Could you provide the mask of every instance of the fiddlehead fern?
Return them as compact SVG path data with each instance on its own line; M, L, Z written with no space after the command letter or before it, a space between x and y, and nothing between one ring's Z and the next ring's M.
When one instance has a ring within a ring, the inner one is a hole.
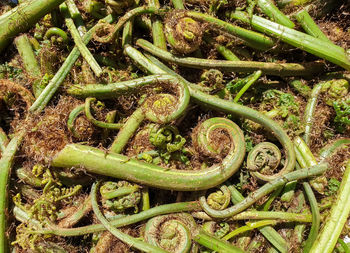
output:
M102 198L103 205L109 209L114 210L112 211L120 212L124 210L129 208L134 207L136 213L138 210L138 205L141 199L141 193L139 185L132 184L126 181L120 181L116 182L108 181L101 186L100 191Z
M210 207L216 210L222 210L226 208L229 204L231 199L231 194L227 186L222 186L219 191L214 192L210 194L209 195L207 198L207 202Z
M262 142L255 146L249 153L247 159L247 167L251 174L258 178L262 178L263 180L262 174L269 175L274 174L280 163L281 159L281 153L279 149L275 144L268 142ZM282 171L278 173L283 173Z
M165 31L167 40L172 47L179 53L187 54L193 52L198 49L202 41L203 28L201 24L191 18L185 16L185 12L177 10L173 12L169 13L165 21Z
M53 158L52 165L56 167L62 167L83 166L90 172L130 180L138 183L161 188L174 190L187 191L206 189L216 186L224 181L236 172L240 166L245 156L245 145L243 133L237 125L231 121L225 118L212 118L201 123L197 128L196 133L192 136L197 151L222 163L214 163L211 167L200 170L179 170L164 168L151 164L146 163L123 155L110 153L106 156L102 150L82 145L74 144L68 145ZM218 139L213 138L218 136Z
M190 214L182 213L174 214L166 215L155 217L149 220L146 225L145 232L145 240L151 244L162 248L168 251L177 253L179 252L183 253L188 252L191 248L192 241L191 240L191 232L195 231L197 226L193 218Z
M213 221L209 221L204 223L202 228L207 232L219 238L221 238L223 237L229 232L230 228L228 223L224 222L218 223Z

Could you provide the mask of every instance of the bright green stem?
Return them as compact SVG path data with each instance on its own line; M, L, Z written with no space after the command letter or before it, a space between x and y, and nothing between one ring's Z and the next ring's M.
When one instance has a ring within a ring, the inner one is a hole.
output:
M73 19L75 23L81 37L86 33L86 28L84 24L84 22L80 12L77 7L74 1L75 0L66 0L65 2L68 8L70 15Z
M333 252L335 246L343 228L346 222L350 212L350 207L349 203L350 199L350 159L347 163L340 187L338 191L336 202L332 206L331 212L323 227L321 232L312 246L310 253L319 253L317 252L329 253Z
M309 76L313 74L319 73L323 68L323 64L315 63L302 64L292 63L273 63L250 61L235 61L215 60L211 60L189 57L181 57L175 56L168 52L160 49L156 47L148 41L141 39L137 40L137 45L141 47L148 52L166 61L172 62L178 64L182 66L199 69L207 69L211 68L218 69L229 72L241 72L248 73L260 70L265 74L271 75L282 76Z
M217 43L215 45L216 50L227 60L232 61L239 61L240 59L229 49L224 46Z
M274 40L270 38L259 33L242 28L216 18L206 14L190 11L186 11L185 14L186 16L202 22L206 22L210 23L211 27L216 29L230 34L242 39L242 40L246 41L248 45L257 49L264 50L271 49L275 44Z
M303 50L340 66L346 69L346 70L350 70L350 61L344 49L338 46L329 43L311 36L278 24L263 18L254 15L251 20L251 24L253 28L257 30L274 36L291 45L299 48Z
M310 252L310 250L317 237L320 225L321 219L317 201L312 189L309 183L307 182L303 182L303 187L305 191L305 193L309 201L310 207L311 207L312 219L312 223L308 238L307 239L303 248L303 252L306 253Z
M80 50L75 46L68 56L63 64L52 79L51 79L49 83L45 88L40 95L29 109L33 113L37 113L44 109L47 104L54 95L56 91L63 82L73 66L75 62L78 58L80 54ZM94 26L84 35L83 40L86 45L91 38L93 33L96 26ZM110 15L103 20L108 23L113 22L113 17Z
M6 134L0 126L0 152L4 152L9 142L9 140Z
M74 123L76 119L79 115L80 113L84 111L85 107L85 104L81 104L83 105L79 105L74 108L69 115L67 122L67 126L69 130L73 135L76 138L80 138L80 137L79 133L75 130Z
M262 71L258 70L250 77L248 81L237 94L233 100L233 102L237 103L242 96L249 88L252 85L259 79L262 73Z
M131 137L132 137L142 122L145 118L144 111L140 108L136 109L133 113L128 119L124 125L120 130L118 133L109 150L115 153L121 153Z
M318 97L321 91L323 83L318 83L312 90L311 95L309 98L304 114L305 132L303 137L307 145L308 143L309 145L310 141L312 128L314 120L314 118L313 116L317 105Z
M333 44L333 42L328 39L328 38L320 29L309 14L307 10L304 7L303 9L297 12L294 16L298 22L308 34L323 41L328 42Z
M105 24L103 23L98 23L97 25L95 37L93 38L102 43L111 43L116 40L121 29L122 29L126 22L130 20L136 16L144 14L163 14L165 11L161 9L154 7L141 6L131 10L126 13L123 17L119 18L117 24L114 25L112 30L111 32L107 34L103 34L102 36L98 35L99 31L100 28L103 32Z
M29 0L17 6L8 12L0 16L0 27L1 25L0 34L0 52L5 49L12 39L12 38L16 37L18 33L24 32L29 29L46 14L51 12L55 8L59 6L65 0Z
M145 211L150 209L150 205L149 192L149 188L144 186L142 189L142 211Z
M316 165L317 163L317 162L310 149L307 145L303 140L303 139L298 136L294 138L294 144L297 150L301 156L301 158L297 156L297 160L302 167L303 168L304 168Z
M56 27L50 27L46 32L44 37L45 39L49 39L53 36L57 36L61 38L61 39L64 44L68 44L69 40L67 33L61 29Z
M259 230L271 244L281 252L286 253L288 250L287 242L284 239L273 227L269 226L264 226L266 227L259 228ZM234 204L238 204L240 202L244 200L244 198L242 194L232 185L228 187L231 192L231 199Z
M244 253L244 251L243 250L224 241L219 239L216 237L211 235L203 230L200 230L197 235L196 234L193 238L194 241L207 248L220 253Z
M156 165L147 163L122 155L114 153L107 154L99 149L87 146L76 144L72 144L68 145L55 156L52 162L52 166L59 167L64 167L83 166L89 172L127 180L154 187L165 189L181 191L193 191L215 187L226 180L235 173L240 166L244 158L245 152L245 146L244 137L238 126L231 121L223 118L212 118L213 126L208 128L208 139L214 129L223 129L230 137L232 141L229 152L221 163L212 165L213 166L200 170L179 170L160 167Z
M290 28L294 28L294 23L275 6L271 0L257 0L257 4L260 9L269 17L275 22L279 24L283 25Z
M321 161L322 161L327 158L331 156L339 149L350 145L350 140L349 138L345 138L343 139L339 139L321 149L319 155Z
M24 134L23 132L19 132L13 137L9 143L4 151L0 160L0 252L3 253L7 252L7 247L8 247L7 243L8 238L7 237L8 233L7 232L7 222L6 222L8 210L7 211L8 198L7 200L8 194L8 190L9 178L11 174L11 169L16 152L20 145Z
M32 77L35 78L39 78L41 77L41 73L39 65L37 61L31 44L27 35L23 34L15 39L15 43L18 51L20 55L25 68L27 73Z
M304 179L310 177L319 175L326 171L329 165L325 164L321 164L309 168L291 172L280 177L272 181L267 183L252 193L242 201L235 205L231 207L224 210L215 210L209 207L209 206L206 202L205 198L201 197L200 199L200 203L203 209L208 214L213 217L218 218L227 218L236 214L246 209L252 205L257 201L263 197L270 193L279 187L286 184L286 183L291 181Z
M79 50L81 54L86 61L89 65L97 77L98 77L102 74L102 70L101 68L83 41L81 35L80 35L78 30L74 23L74 22L69 13L67 5L64 2L60 7L61 11L63 14L65 18L65 23L68 29L69 30L74 41L76 46Z
M240 227L230 232L230 233L223 237L223 240L228 240L239 234L259 228L271 225L276 225L278 222L275 220L261 220L263 221L247 222L245 226Z
M107 220L99 209L99 207L97 201L97 191L99 184L100 183L94 183L91 190L91 197L92 207L95 214L97 218L107 230L111 233L117 238L131 247L138 249L144 252L157 253L166 253L168 252L160 248L139 240L124 233L119 230L112 225L110 221Z
M128 46L128 56L132 55L132 58L147 71L154 74L167 73L175 76L188 85L190 89L190 94L193 101L206 107L207 107L224 112L241 116L264 126L268 130L275 134L275 135L282 145L285 150L286 158L285 165L280 172L272 176L266 175L261 175L262 179L267 181L272 180L276 177L280 176L293 170L295 166L295 157L294 146L287 135L281 127L272 120L264 115L253 109L212 96L200 91L195 84L189 82L171 70L161 62L154 58L150 61L134 48Z
M272 211L258 211L253 210L249 211L245 211L231 217L230 220L246 220L250 219L253 220L268 219L272 219L277 221L275 222L309 222L313 221L311 215L305 214L299 214L286 212Z
M197 211L201 210L201 208L197 201L192 202L182 202L170 204L161 205L136 214L121 217L111 220L111 225L117 228L125 226L149 219L156 216L173 213L182 212L186 212ZM68 229L56 228L55 227L48 229L40 230L36 233L43 234L49 234L61 236L80 236L85 234L96 233L100 232L105 230L104 226L100 224L94 224L88 226Z
M165 36L164 29L162 21L158 18L156 17L152 17L152 30L153 42L155 46L165 50L167 49L166 37ZM160 8L159 0L148 0L148 5L151 7Z
M86 97L84 111L85 109L85 114L88 120L94 125L101 128L112 129L121 129L123 125L124 124L114 123L109 123L101 121L95 119L92 114L90 109L91 107L91 103L95 101L97 99L95 98L87 98Z
M28 75L34 78L34 80L32 86L33 92L36 98L37 97L38 97L42 91L42 89L40 86L41 71L38 62L36 58L31 44L27 35L26 36L25 34L20 36L15 39L15 43L18 51L20 55L25 68Z
M335 247L341 252L350 253L350 250L348 244L343 241L343 240L339 238L338 240L337 240L340 245L341 249L342 248L340 251L338 247Z
M303 182L303 187L311 208L312 216L312 223L309 235L305 243L303 250L304 253L308 253L317 237L320 225L321 218L317 201L312 189L308 182ZM296 137L294 141L297 153L297 159L299 163L303 168L317 164L316 160L307 145L300 137Z
M123 49L126 45L130 45L132 42L133 25L133 20L127 21L123 29L122 40L122 45Z
M181 10L185 9L184 5L183 0L172 0L173 5L175 9L183 9Z

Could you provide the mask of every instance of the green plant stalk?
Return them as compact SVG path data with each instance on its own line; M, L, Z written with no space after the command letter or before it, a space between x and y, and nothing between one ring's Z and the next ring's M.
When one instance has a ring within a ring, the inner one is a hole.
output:
M181 9L181 10L185 9L184 4L182 0L172 0L172 3L175 9Z
M8 146L9 140L6 134L0 126L0 152L2 152L3 153L6 149L7 144Z
M152 32L153 42L155 46L165 50L167 49L166 37L165 36L164 29L162 21L158 18L156 17L152 17ZM159 0L148 0L148 5L151 7L160 8Z
M68 8L70 16L71 16L75 23L81 37L83 37L87 30L84 24L84 22L80 12L75 4L74 0L66 0L65 2Z
M150 202L149 195L149 191L148 187L143 187L141 191L142 191L142 211L145 211L150 209Z
M269 196L269 197L267 201L266 201L262 207L263 212L264 211L268 211L270 208L273 201L279 196L280 196L280 195L282 191L285 186L278 188Z
M257 49L263 50L267 50L272 48L275 44L274 40L270 38L259 33L242 28L216 18L206 14L190 11L186 11L185 14L186 16L202 22L208 22L214 28L221 31L228 33L237 37L245 41L248 45Z
M34 80L32 86L33 92L36 98L40 95L42 89L40 86L41 71L38 62L36 58L31 44L27 35L26 36L25 34L20 36L15 39L15 43L18 51L20 55L25 68L28 75L29 74Z
M80 138L80 136L75 129L74 124L74 123L76 119L79 115L79 114L83 112L85 108L85 104L81 104L83 105L79 105L74 108L69 115L67 122L67 126L68 130L72 133L75 138Z
M73 39L75 43L75 45L79 50L82 56L86 61L89 65L94 73L98 77L102 74L102 70L101 68L83 41L81 36L77 28L74 23L74 22L69 13L67 5L64 3L60 5L60 9L65 19L65 23L67 27L70 32Z
M112 31L108 34L99 38L98 41L102 43L111 43L116 40L121 29L122 29L126 22L130 20L136 16L144 14L156 14L160 15L166 12L165 10L154 7L142 6L133 9L127 12L123 17L119 18L117 24L114 25ZM97 23L97 29L104 26L104 24L103 23L99 23L98 25Z
M317 105L318 97L321 91L322 87L322 83L317 83L312 90L311 95L308 101L304 114L304 118L305 130L303 138L307 145L310 143L311 133L314 120L313 116Z
M287 135L282 128L271 119L257 111L247 107L209 95L199 90L198 86L187 81L156 59L152 57L152 61L148 59L135 49L129 46L127 53L132 58L147 71L153 74L167 73L175 76L188 85L189 87L191 97L194 102L203 106L231 114L234 114L251 120L263 126L274 134L281 143L286 153L286 158L285 165L281 171L274 175L260 175L260 179L267 181L272 180L277 177L289 172L293 170L295 166L295 157L294 146Z
M92 207L95 214L97 218L107 230L111 233L117 238L131 247L134 248L138 249L144 252L157 253L166 253L168 252L160 248L139 240L122 232L116 228L107 220L99 209L99 207L97 201L97 190L99 186L99 183L94 183L92 186L91 193L91 197Z
M283 25L290 28L294 28L294 23L275 6L271 0L257 0L257 6L269 17L275 22L279 24Z
M0 252L3 253L7 252L8 247L7 243L8 237L6 220L7 218L8 191L9 178L11 174L11 169L16 152L20 145L24 135L24 132L18 132L11 140L2 154L0 161Z
M127 21L123 29L122 40L122 48L123 48L127 45L131 44L132 42L133 25L133 20Z
M259 79L263 71L259 70L255 72L254 73L251 77L250 77L248 81L237 94L234 98L233 101L233 102L237 103L242 96L249 88L252 85Z
M325 42L324 41L311 36L278 24L263 18L254 15L250 22L254 29L276 37L284 42L301 49L340 66L347 70L350 70L350 62L344 49L338 46Z
M32 77L35 78L39 78L41 77L41 73L39 65L37 60L36 59L32 46L27 35L25 34L24 34L19 36L15 39L15 43L18 51L20 55L25 68L27 73Z
M343 241L343 240L339 238L338 241L339 245L340 243L341 249L340 251L338 247L335 248L337 249L341 252L350 253L350 250L348 244Z
M303 187L311 208L312 218L312 223L308 238L305 243L303 248L303 252L307 253L311 251L310 250L317 237L320 226L321 218L319 209L317 201L312 189L308 182L303 182ZM317 164L316 160L307 145L300 137L296 137L294 141L297 152L297 159L302 168L303 168Z
M276 248L281 252L285 253L288 252L288 247L287 243L281 235L271 226L266 226L258 229L272 245ZM244 198L242 194L232 185L228 187L231 192L231 199L234 204L238 204L240 202L244 200Z
M117 135L109 149L111 152L118 153L118 154L122 152L124 148L127 144L129 140L134 134L145 118L145 115L142 109L143 108L137 108L133 113L128 119L121 129L120 130Z
M214 60L209 60L190 57L181 57L175 56L168 52L160 49L156 47L148 41L142 39L138 39L136 44L141 47L148 52L166 61L172 62L178 64L182 66L199 69L207 69L211 68L218 69L229 72L237 72L250 73L255 71L260 70L265 74L269 75L284 76L309 76L321 72L323 68L323 64L317 63L300 64L294 63L273 63L250 61L236 61Z
M95 98L86 98L85 102L84 111L85 109L85 114L88 120L94 125L101 128L112 129L121 129L123 126L123 124L115 123L109 123L101 121L95 119L92 114L90 109L91 105L91 103L95 101L97 99Z
M216 237L211 235L203 230L200 230L197 235L196 234L193 238L194 241L207 248L215 251L221 253L244 253L244 251L243 250L224 241L219 239Z
M308 198L311 209L312 217L312 223L308 238L305 242L303 249L303 252L306 253L310 252L310 250L317 237L320 226L321 218L316 198L310 185L308 182L303 182L303 187L305 191L307 198Z
M327 158L333 155L338 149L350 146L350 139L348 138L343 138L335 141L331 144L327 145L323 148L320 150L319 155L320 161L322 161Z
M264 211L251 210L247 211L244 211L233 216L229 218L229 221L244 220L262 220L266 219L275 220L280 223L281 222L298 222L307 223L312 222L312 216L308 214L302 214L286 212L274 211ZM206 216L204 212L200 219L212 220L211 216ZM237 203L239 202L235 202L233 203Z
M296 171L291 172L280 177L272 181L267 183L261 187L257 190L253 192L247 197L244 200L233 206L224 210L215 210L210 207L207 203L205 197L200 197L200 203L204 211L211 216L215 218L227 218L236 214L246 209L252 205L257 201L263 197L270 193L279 187L291 181L304 179L309 177L316 176L321 174L327 170L328 166L327 164L320 164L315 166L314 166L307 169L303 169Z
M11 42L12 38L16 37L18 33L24 32L32 27L36 23L45 15L50 12L55 8L59 6L65 0L29 0L17 6L8 12L0 16L0 24L1 28L0 33L0 52L4 50L9 43Z
M350 207L349 203L350 199L350 160L348 160L346 167L339 190L338 191L336 202L334 204L331 209L330 215L326 221L325 224L317 238L317 239L313 244L310 253L316 253L320 252L327 253L333 252L335 246L343 228L346 222L350 212Z
M33 113L37 113L43 110L47 104L54 95L56 91L63 82L73 66L75 62L78 58L80 54L80 50L75 46L68 56L65 61L45 88L30 108L29 111ZM93 33L96 26L94 26L84 35L83 40L86 45L91 38ZM103 19L105 22L110 23L114 21L113 16L109 15Z
M232 231L228 234L223 237L222 239L225 240L229 240L239 234L259 228L272 225L275 225L279 222L275 220L263 220L261 221L247 222L245 226L242 226Z
M240 59L229 49L222 45L221 45L214 40L214 39L209 37L205 37L204 40L209 44L213 44L218 52L227 60L232 61L239 61Z
M330 40L328 38L321 30L311 17L308 12L305 8L303 8L294 15L295 18L305 31L310 35L314 37L329 43L333 44L334 43Z
M120 217L110 220L111 225L117 228L137 223L138 222L146 220L156 216L173 213L182 212L188 212L201 210L200 204L196 201L191 202L182 202L157 206L141 212L136 214ZM54 227L47 228L45 229L37 230L36 233L41 234L49 234L67 237L70 236L79 236L92 233L97 233L106 230L102 224L95 224L91 225L82 227L65 229L64 228Z
M215 164L203 170L180 170L165 168L144 162L122 155L114 153L107 154L99 149L87 146L75 144L66 145L64 149L59 152L53 159L52 166L59 167L83 166L90 172L127 180L154 187L165 189L181 191L189 191L207 189L218 185L234 174L240 166L244 158L245 148L244 136L238 126L231 121L227 120L224 123L219 121L218 126L226 128L228 133L232 139L233 145L230 151L220 164Z

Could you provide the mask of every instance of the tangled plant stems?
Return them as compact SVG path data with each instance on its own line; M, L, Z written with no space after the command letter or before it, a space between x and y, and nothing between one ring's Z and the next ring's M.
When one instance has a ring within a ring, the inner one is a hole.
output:
M330 29L345 13L342 8L329 13L326 19L317 18L336 4L333 0L323 4L318 0L305 3L280 0L214 1L188 0L157 1L111 0L57 1L27 0L14 7L2 2L0 9L0 52L3 60L0 68L0 252L85 252L89 247L93 251L195 252L319 252L348 251L344 236L347 230L349 183L349 75L340 69L350 70L350 63L346 51L338 45L346 45L348 36L339 29ZM14 226L8 226L10 216L15 218ZM80 236L82 243L78 243L70 236ZM226 19L238 19L235 24ZM13 38L15 48L9 44Z

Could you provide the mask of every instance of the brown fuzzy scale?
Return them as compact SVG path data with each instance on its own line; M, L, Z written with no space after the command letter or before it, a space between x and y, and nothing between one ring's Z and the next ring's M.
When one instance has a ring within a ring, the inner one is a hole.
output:
M350 159L350 147L346 147L346 148L339 149L335 154L330 157L327 161L329 165L329 168L326 173L326 176L328 179L333 178L338 179L336 180L341 181L344 173L344 166L346 161Z
M57 105L55 106L47 107L42 115L33 115L24 122L24 127L27 133L24 138L23 141L22 149L27 158L34 160L36 162L45 164L49 163L51 158L67 144L72 142L72 136L67 127L67 121L69 113L81 102L71 97L61 97Z

